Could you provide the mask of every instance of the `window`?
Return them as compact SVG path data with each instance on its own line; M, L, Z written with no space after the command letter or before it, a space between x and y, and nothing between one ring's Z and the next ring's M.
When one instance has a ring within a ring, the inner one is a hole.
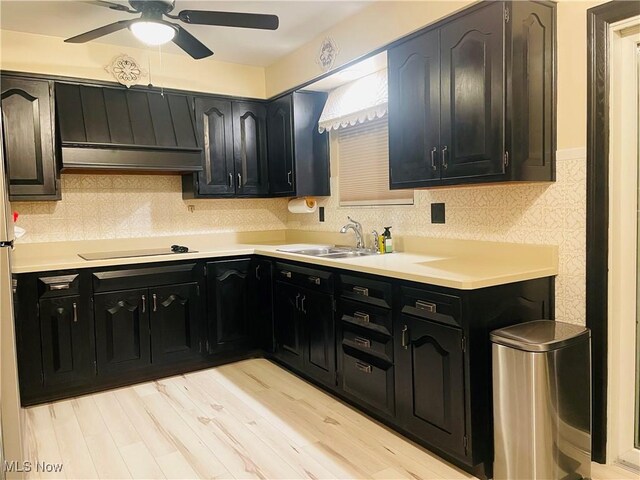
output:
M340 129L333 133L337 138L337 146L339 206L407 205L413 205L414 201L413 190L389 190L388 140L388 124L386 114L384 117Z

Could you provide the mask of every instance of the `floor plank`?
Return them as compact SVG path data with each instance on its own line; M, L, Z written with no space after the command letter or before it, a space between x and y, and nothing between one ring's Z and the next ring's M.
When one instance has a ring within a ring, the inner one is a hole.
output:
M26 409L25 446L31 461L64 462L63 472L57 475L32 472L27 478L94 478L177 479L206 478L235 479L359 479L466 480L474 478L386 427L267 360L253 359L224 366ZM632 472L616 467L593 464L593 480L625 480L639 477Z

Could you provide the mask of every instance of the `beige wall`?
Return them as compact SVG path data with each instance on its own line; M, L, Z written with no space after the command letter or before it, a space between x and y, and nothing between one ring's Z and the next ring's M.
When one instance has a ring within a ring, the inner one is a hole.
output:
M260 98L265 98L265 85L264 68L217 61L213 59L204 59L196 61L187 55L163 54L161 64L157 49L142 49L110 45L94 42L83 44L65 44L61 38L2 30L0 34L0 69L9 70L60 75L110 81L116 81L104 68L117 55L125 53L136 59L148 71L150 66L152 83L157 86L205 92Z

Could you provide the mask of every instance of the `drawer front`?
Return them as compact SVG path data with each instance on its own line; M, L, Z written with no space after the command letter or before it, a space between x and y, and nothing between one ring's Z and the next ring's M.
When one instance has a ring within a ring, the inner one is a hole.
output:
M343 351L342 354L342 387L344 392L373 408L389 414L393 415L395 406L394 391L393 366L389 365L383 368L373 364L365 360L362 360Z
M370 329L385 335L392 335L392 316L391 311L387 309L348 300L342 299L340 305L341 318L343 322L359 326L365 328Z
M393 363L393 339L389 337L385 337L381 335L361 329L357 328L357 331L347 328L348 324L343 327L342 343L343 345L381 358L390 363Z
M156 267L138 268L104 271L93 273L93 284L94 292L100 292L157 286L170 284L189 283L200 278L196 271L197 263L184 263L186 264L169 265Z
M340 277L340 295L344 298L355 300L386 308L391 308L392 302L392 291L391 284L386 282L342 274Z
M78 295L80 288L80 276L76 273L63 275L40 277L39 276L37 281L38 285L38 291L40 298L63 296Z
M460 327L461 323L461 299L458 297L431 291L418 289L407 287L402 287L401 302L401 309L402 313L448 325Z
M283 282L306 288L315 291L320 291L329 293L333 293L333 274L327 271L308 268L280 262L276 262L276 266L274 278Z

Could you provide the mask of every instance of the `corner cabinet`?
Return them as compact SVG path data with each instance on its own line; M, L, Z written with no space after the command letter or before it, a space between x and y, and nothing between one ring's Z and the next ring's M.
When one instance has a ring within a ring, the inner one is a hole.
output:
M11 201L60 200L55 127L54 91L52 81L2 75L1 80L2 133L9 188L9 197Z
M272 101L268 105L267 115L270 194L276 196L330 196L329 173L329 141L327 132L322 133L318 132L318 122L328 95L322 92L301 91L289 94Z
M203 147L202 160L203 172L183 176L183 198L262 196L268 195L266 106L263 102L255 102L233 101L211 97L197 97L195 103L196 125L200 143Z
M484 182L515 181L555 181L555 144L553 135L555 120L555 6L550 2L487 2L472 8L388 50L389 88L389 142L390 188L397 189Z

